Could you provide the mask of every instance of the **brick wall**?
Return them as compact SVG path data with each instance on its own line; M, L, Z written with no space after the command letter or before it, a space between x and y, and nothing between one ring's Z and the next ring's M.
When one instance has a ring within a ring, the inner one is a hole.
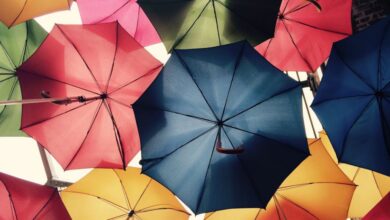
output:
M352 20L353 28L354 32L360 31L364 29L379 19L384 17L388 14L390 14L390 0L353 0L352 15Z

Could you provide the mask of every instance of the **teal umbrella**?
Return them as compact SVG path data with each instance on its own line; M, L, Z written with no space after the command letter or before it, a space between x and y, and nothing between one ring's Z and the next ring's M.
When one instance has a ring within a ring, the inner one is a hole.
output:
M32 55L46 37L47 33L37 22L31 20L8 29L4 24L0 23L0 100L21 100L21 94L18 80L15 74L17 68L27 59ZM4 105L0 107L0 136L26 136L23 132L19 130L21 117L21 105L10 105L8 106Z

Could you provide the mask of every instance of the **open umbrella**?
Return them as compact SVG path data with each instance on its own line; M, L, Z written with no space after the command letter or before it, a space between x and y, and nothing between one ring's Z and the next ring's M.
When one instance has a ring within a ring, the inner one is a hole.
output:
M139 150L139 137L131 104L136 100L156 77L162 65L130 36L117 22L94 25L56 25L37 51L19 68L17 73L21 85L23 100L12 103L23 103L22 130L34 138L55 157L64 169L89 168L97 167L112 168L125 168L129 162Z
M95 169L86 176L77 182L61 192L61 197L70 213L72 219L77 220L91 219L98 220L106 219L129 220L187 220L189 215L171 192L155 181L144 175L140 174L141 170L137 168L129 168L125 171L121 170L101 169Z
M88 24L104 23L118 20L122 27L142 45L144 46L148 46L152 44L159 43L160 41L159 37L155 29L143 11L139 6L136 0L107 0L103 1L99 0L78 0L77 3L83 23Z
M1 173L0 174L0 219L5 220L20 220L24 219L45 220L69 220L71 219L67 211L62 202L57 189L50 187L40 185L23 180Z
M374 25L362 32L334 44L328 64L318 91L312 105L313 110L315 111L328 135L337 155L339 162L350 164L375 171L390 176L390 58L390 21L390 17Z
M309 140L310 156L298 166L282 184L271 200L266 209L234 209L208 213L205 218L207 220L234 220L238 219L243 220L297 220L316 220L320 219L339 220L346 220L349 206L355 187L355 186L349 179L337 166L332 160L321 142L318 138L317 140Z
M15 73L17 68L35 51L44 39L47 34L35 21L31 20L13 27L9 29L0 22L0 100L21 99L19 83ZM21 106L16 105L12 106L0 106L0 136L24 136L25 134L19 130L21 118Z
M31 19L35 17L56 11L69 9L71 4L73 0L2 0L0 3L0 21L4 23L8 27L10 27Z
M382 220L389 219L390 219L390 208L389 210L390 204L390 193L388 193L366 216L361 220L379 220L384 219Z
M286 71L304 71L313 73L328 57L331 49L332 43L346 37L352 33L351 18L351 10L352 0L316 0L317 6L310 1L296 0L283 0L279 13L276 25L275 36L259 45L256 48L267 60L280 69Z
M348 217L353 218L360 218L366 215L368 211L372 209L390 190L390 177L377 173L373 171L342 163L337 164L343 172L354 182L357 186L352 198L350 206L348 210ZM327 150L335 162L338 163L337 158L327 135L322 131L320 134L321 140Z
M170 189L196 213L206 212L229 208L250 207L265 207L279 185L298 164L308 156L308 151L302 117L301 89L300 85L267 62L246 41L213 48L185 50L175 50L159 76L134 106L141 139L143 172L155 179Z
M155 0L137 0L157 30L165 46L169 52L174 48L186 49L193 48L203 48L227 44L242 40L248 40L252 45L256 45L273 36L278 9L282 0L259 0L255 1L251 0L190 0L192 1L184 0L167 1Z

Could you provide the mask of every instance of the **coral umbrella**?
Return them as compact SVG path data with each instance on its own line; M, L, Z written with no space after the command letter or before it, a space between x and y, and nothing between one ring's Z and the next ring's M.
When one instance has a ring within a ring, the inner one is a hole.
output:
M328 135L340 163L346 163L378 172L390 176L390 59L387 59L390 55L390 16L367 29L339 42L335 43L322 80L317 93L312 104L314 110Z
M56 11L69 9L73 0L0 0L0 21L4 23L8 27L10 27L31 19L35 17Z
M163 65L140 46L119 24L115 22L95 25L56 25L36 53L19 68L17 73L21 85L23 100L15 103L23 103L22 124L22 130L34 138L55 157L64 169L89 168L99 167L106 168L125 168L129 162L139 150L139 137L131 104L138 98L154 79Z
M78 0L77 3L83 23L88 24L104 23L118 20L122 27L132 36L143 46L150 46L148 45L159 43L160 39L155 29L143 11L135 0L107 0L103 1L99 0Z
M389 210L390 204L390 193L388 193L366 216L361 220L379 220L384 219L382 220L389 219L390 219L390 208Z
M283 0L278 16L274 38L269 39L256 47L257 51L275 66L284 71L304 71L312 73L326 60L330 53L332 43L346 37L352 33L351 18L351 12L352 0L320 0L314 1L292 0ZM315 1L319 6L322 11L318 11L315 4L310 4Z
M140 173L141 169L129 167L126 171L121 170L101 169L95 169L86 176L77 182L61 192L61 197L70 213L72 219L77 220L91 219L98 220L106 219L139 220L187 220L189 215L172 193L157 182L150 178Z
M283 183L273 197L266 209L237 209L225 210L206 214L205 220L277 220L281 219L288 220L315 220L319 219L344 220L347 218L348 209L355 186L341 170L337 166L332 160L321 142L318 138L317 140L309 140L309 146L311 155L297 167Z
M296 82L270 64L253 49L247 41L212 48L184 50L175 50L159 76L138 101L134 105L142 146L142 158L143 172L155 179L170 189L196 213L200 213L230 208L253 207L264 207L282 182L300 162L308 156L308 152L302 115L301 86Z
M39 46L47 35L47 32L35 21L31 20L13 27L9 29L0 22L0 100L4 100L21 99L21 94L18 80L16 76L16 70ZM19 130L21 118L21 105L14 105L12 106L0 106L0 136L25 136L25 134Z
M168 52L171 52L173 48L183 49L198 48L203 48L227 44L243 40L248 40L252 45L256 45L273 36L278 10L280 6L281 0L196 0L189 1L185 0L165 1L157 0L138 0L138 2L157 30Z
M20 220L24 219L45 220L69 220L71 219L67 211L62 202L58 192L55 188L40 185L23 180L1 173L0 174L0 219L5 220Z
M358 167L342 163L338 163L340 168L357 186L353 196L351 202L348 212L348 217L353 218L360 218L366 215L368 211L372 209L386 194L390 192L390 177L377 173L373 171ZM337 163L337 157L335 153L328 137L323 130L320 134L321 140L322 142L334 161Z

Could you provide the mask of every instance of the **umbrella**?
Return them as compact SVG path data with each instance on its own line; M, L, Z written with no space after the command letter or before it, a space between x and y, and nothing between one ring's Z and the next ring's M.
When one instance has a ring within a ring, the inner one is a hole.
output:
M243 41L237 43L206 49L174 50L168 62L158 77L144 94L134 105L138 127L141 139L143 172L155 179L170 189L196 213L206 212L229 208L250 207L265 207L279 185L298 164L308 156L308 151L302 117L301 88L299 84L272 66L253 49L248 43Z
M194 0L190 1L186 0L167 1L155 0L138 0L140 5L156 28L165 46L169 52L174 48L186 49L193 48L202 48L216 46L223 44L227 44L246 39L254 46L273 36L278 9L282 0L242 0L238 1L234 0Z
M95 169L86 176L77 182L61 192L61 197L73 220L82 219L101 219L146 220L187 220L189 215L171 192L170 192L160 184L145 175L140 174L141 170L137 168L129 168L125 171L121 170L101 169Z
M367 212L373 208L390 190L390 177L362 168L346 164L341 163L338 164L340 168L357 186L352 199L348 212L348 217L355 218L360 218L367 214ZM321 140L322 142L334 161L337 163L337 158L328 137L323 130L320 134Z
M0 174L0 204L1 210L0 215L0 219L5 220L19 220L23 219L46 220L50 220L54 219L59 220L70 220L70 217L62 202L57 189L47 186L43 186L23 180L1 173Z
M375 220L386 219L390 219L390 209L389 211L390 203L390 193L388 193L366 216L361 220Z
M347 39L338 42L334 44L329 61L317 94L312 104L312 108L316 113L329 137L340 162L349 164L372 170L390 176L390 65L390 60L386 58L390 55L390 17Z
M47 34L35 21L31 20L13 27L9 29L0 22L0 100L21 99L19 84L15 73L17 67L31 55L41 43ZM13 105L15 106L0 106L0 136L24 136L25 134L19 130L21 117L21 106Z
M0 21L4 23L8 27L16 25L31 19L35 17L56 11L69 9L73 0L33 0L35 1L27 0L2 0L0 3Z
M283 0L279 13L276 25L275 37L264 42L256 47L257 51L263 55L267 60L280 69L286 71L304 71L313 73L328 57L331 49L332 43L346 37L352 33L351 18L351 10L352 0L320 0L316 1L319 7L309 1L295 0ZM317 11L320 6L321 12Z
M118 20L122 27L142 45L147 46L160 42L159 36L147 17L136 1L137 0L108 0L104 1L98 0L78 0L77 3L83 23L90 24L110 22Z
M125 168L129 162L139 150L139 137L131 104L138 98L158 74L162 64L140 46L119 24L115 22L95 25L56 25L36 53L19 68L17 73L21 85L23 100L14 103L23 103L22 125L21 129L35 139L54 156L64 169L91 168L95 167L110 168Z
M355 186L349 179L337 166L332 160L321 142L318 138L317 140L309 140L309 146L311 155L297 167L283 183L273 197L266 209L237 209L225 210L207 214L205 219L208 220L261 220L285 219L315 220L320 219L343 220L347 218L348 209L355 187Z

